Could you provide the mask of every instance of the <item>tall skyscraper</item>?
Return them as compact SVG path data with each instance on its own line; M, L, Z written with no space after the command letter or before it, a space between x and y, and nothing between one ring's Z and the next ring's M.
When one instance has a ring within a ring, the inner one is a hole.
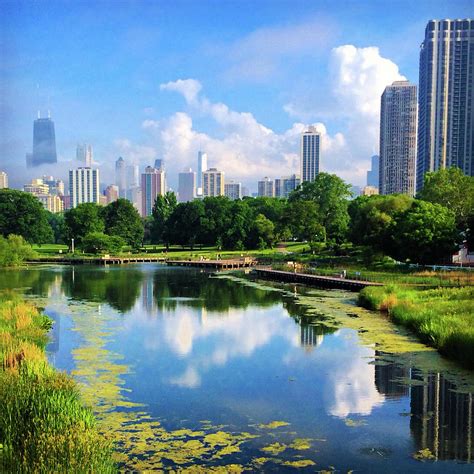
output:
M262 180L258 181L258 196L261 197L275 197L275 190L274 181L267 177L264 177Z
M138 165L132 165L134 164L130 165L126 165L126 184L127 190L129 190L138 186L139 186L139 169Z
M313 181L319 173L320 167L320 154L321 136L314 126L309 126L307 131L302 134L301 141L301 152L300 156L301 176L302 182L309 181Z
M185 171L179 173L178 180L178 190L179 202L186 202L191 201L195 198L196 192L196 173L190 168L189 170Z
M229 182L225 182L224 189L224 195L230 199L233 200L237 200L242 198L242 187L240 182L230 181Z
M203 172L203 197L224 196L224 172L219 171L215 168L211 168Z
M282 198L287 198L291 192L295 190L300 184L300 179L298 175L294 174L293 175L275 179L275 197Z
M371 169L367 171L367 186L377 187L378 189L379 185L379 162L380 158L379 155L373 155L371 158Z
M76 150L76 160L83 163L85 167L92 167L93 159L93 155L92 146L87 144L78 144Z
M450 20L429 20L425 30L425 37L420 49L418 142L416 190L422 189L425 173L452 166L458 166L465 174L474 176L474 19Z
M8 176L6 172L2 171L0 171L0 189L3 189L8 188Z
M198 153L198 159L197 178L197 182L198 194L202 194L202 190L203 184L202 182L203 178L203 174L208 168L208 161L207 153L200 151Z
M37 117L39 118L34 121L33 128L33 151L31 155L27 154L27 167L33 167L45 164L57 163L57 159L54 122L52 121L50 117L44 118Z
M80 204L90 202L99 203L100 194L99 191L99 169L85 168L81 167L74 170L69 170L69 183L70 207L74 208Z
M121 157L119 157L115 163L115 183L119 189L119 197L126 198L127 188L126 164L126 161Z
M152 213L153 208L157 195L165 195L165 173L153 167L149 166L145 168L145 172L141 176L141 193L142 201L141 212L143 217L150 216Z
M155 169L156 169L163 172L165 171L165 161L162 159L155 159L154 165Z
M416 139L416 121L417 117L416 86L407 81L396 81L386 87L381 98L380 143L379 188L381 194L392 194L397 193L414 195L415 185Z

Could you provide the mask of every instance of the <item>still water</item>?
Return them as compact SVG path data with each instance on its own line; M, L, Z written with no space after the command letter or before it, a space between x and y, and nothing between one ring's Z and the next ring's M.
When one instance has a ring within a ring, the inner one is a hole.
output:
M80 385L85 401L93 407L106 434L115 440L122 468L139 470L194 467L199 465L225 472L257 471L270 472L333 470L367 472L473 472L474 447L472 373L462 371L402 332L379 315L356 308L353 294L272 285L222 275L218 277L192 270L147 264L123 267L74 267L46 266L6 272L0 277L0 288L20 288L55 320L48 351L50 362L73 375Z

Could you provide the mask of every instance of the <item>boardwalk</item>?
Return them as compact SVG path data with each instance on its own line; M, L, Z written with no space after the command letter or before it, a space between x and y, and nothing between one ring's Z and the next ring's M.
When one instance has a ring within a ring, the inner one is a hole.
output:
M273 270L265 268L257 268L253 270L257 277L266 278L280 281L297 283L301 283L322 288L343 289L353 291L359 291L368 286L382 286L381 283L347 279L336 277L321 276L317 275Z
M256 265L256 260L249 258L244 258L240 259L206 260L166 260L167 265L174 266L183 266L203 268L208 268L220 270L224 270L246 268Z
M31 259L26 263L52 263L76 265L86 264L95 265L108 265L132 263L153 262L165 262L165 257L112 257L104 256L102 257L78 257L74 258L62 257L45 257L38 259Z

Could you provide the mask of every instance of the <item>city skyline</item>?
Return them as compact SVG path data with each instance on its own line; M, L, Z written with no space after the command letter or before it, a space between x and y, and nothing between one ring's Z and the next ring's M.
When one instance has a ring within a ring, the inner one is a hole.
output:
M185 5L196 14L188 16L186 32L170 45L176 24L181 21L180 5L152 5L139 2L114 9L106 2L96 5L98 12L84 5L75 5L69 10L54 2L42 12L35 4L7 2L2 24L5 28L8 48L7 105L11 112L1 150L2 165L11 177L12 186L21 185L29 176L16 165L29 149L31 120L37 109L50 110L55 121L59 163L54 170L40 170L41 174L58 174L65 178L69 169L78 166L73 161L76 143L91 143L104 176L112 174L114 161L120 156L143 167L158 157L169 163L170 186L176 189L178 171L186 167L195 168L195 157L200 148L207 150L211 162L230 176L255 189L254 176L286 175L298 172L298 144L300 131L309 124L317 124L323 135L321 171L334 172L353 184L363 185L371 156L378 151L378 94L394 80L405 78L417 83L419 47L427 21L432 18L469 17L469 2L422 2L410 8L410 18L403 14L399 4L389 8L391 15L379 15L388 8L373 2L359 3L357 9L339 2L298 3L295 7L282 3L276 8L265 2L253 9L252 21L244 14L248 10L230 2L220 11L212 1L198 6ZM63 72L62 62L77 56L89 67ZM108 35L101 35L97 48L87 48L90 41L94 43L105 27ZM83 24L89 25L91 35L84 35ZM214 12L224 21L216 27ZM361 21L368 26L362 33L358 27ZM190 43L195 46L191 58L188 51ZM242 21L235 25L233 13ZM41 51L48 51L48 57L41 56ZM65 41L56 42L59 34ZM166 25L159 19L167 17Z

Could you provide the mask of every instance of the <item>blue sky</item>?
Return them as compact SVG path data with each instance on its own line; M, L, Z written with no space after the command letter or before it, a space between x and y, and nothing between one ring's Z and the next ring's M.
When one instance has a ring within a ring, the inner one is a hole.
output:
M418 83L418 50L428 19L473 17L474 11L472 0L442 1L218 1L27 1L1 1L2 52L1 77L2 91L0 167L7 170L15 187L34 175L24 168L25 153L31 150L32 123L39 108L45 113L49 107L55 122L59 163L56 167L34 171L64 176L67 169L78 164L73 162L77 142L92 143L104 185L113 182L113 162L119 155L144 167L156 158L166 159L170 185L175 185L177 172L186 167L195 167L197 150L201 147L209 153L210 164L223 169L229 179L239 179L254 189L257 179L267 175L274 177L298 171L299 134L306 124L317 124L324 136L322 167L355 184L363 185L371 154L378 151L378 106L384 86L402 77Z

